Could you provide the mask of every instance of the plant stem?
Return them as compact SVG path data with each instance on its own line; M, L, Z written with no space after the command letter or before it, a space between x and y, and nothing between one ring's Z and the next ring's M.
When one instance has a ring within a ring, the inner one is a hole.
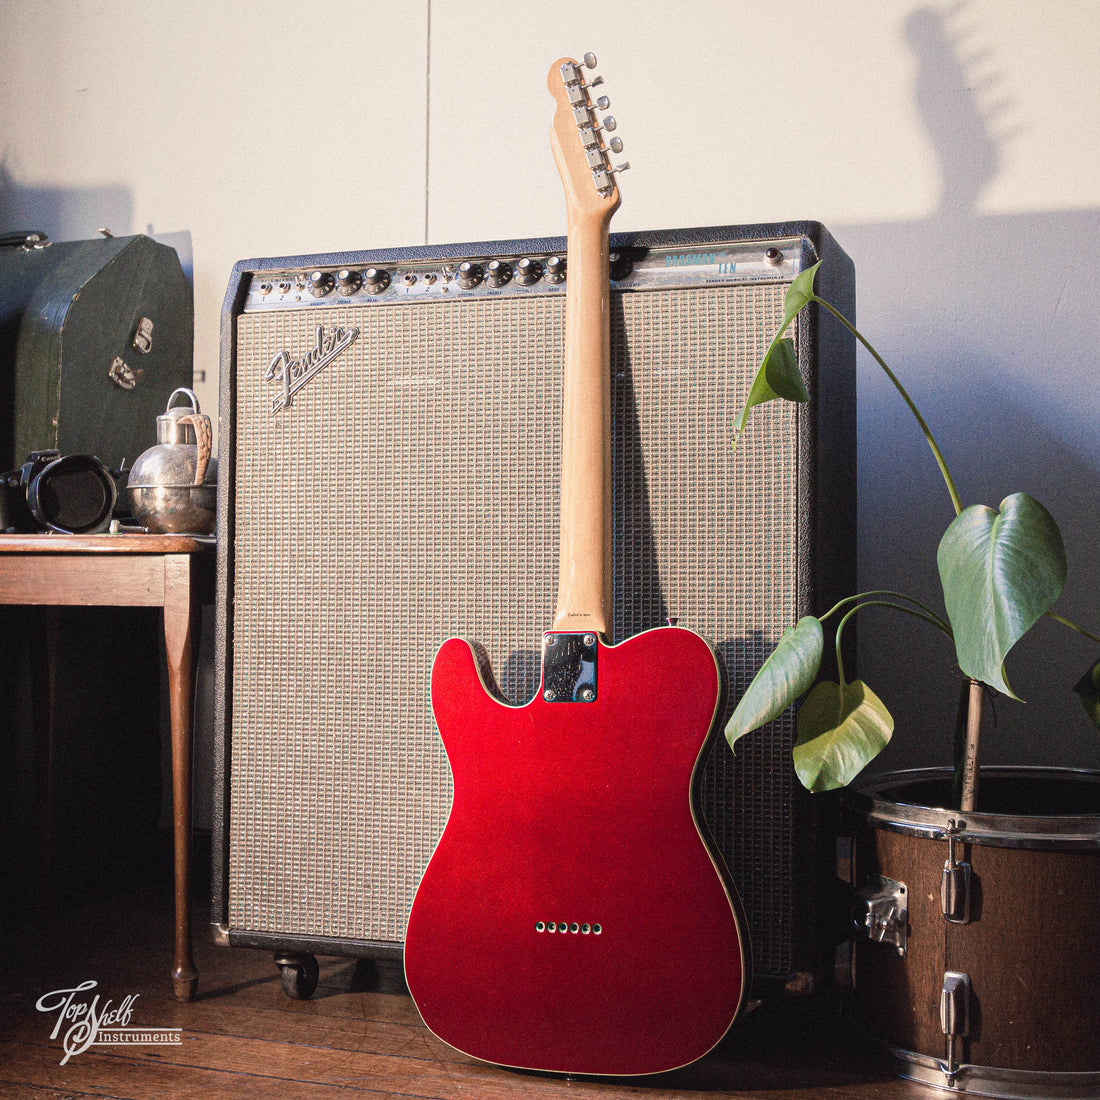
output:
M951 629L930 611L907 606L887 600L867 600L851 608L841 619L836 628L835 644L839 687L843 688L846 684L841 653L841 635L845 625L857 612L869 607L888 607L908 614L929 623L951 637ZM839 605L861 597L854 597L840 601ZM900 598L918 602L902 594ZM874 595L877 593L867 593L863 595ZM900 595L893 593L885 593L891 595ZM834 607L828 614L837 609Z
M859 340L876 361L900 394L914 416L932 451L950 496L956 515L960 514L963 509L960 497L943 455L922 415L900 381L884 360L869 342L847 318L828 302L814 294L810 300L817 302L835 317L841 324Z
M919 616L934 625L949 637L953 639L953 633L949 625L930 608L914 597L892 590L872 590L843 598L818 618L822 623L843 606L873 597L890 597L896 600L902 600L915 606L923 614ZM891 606L903 611L916 614L913 610L890 602L876 602L876 606Z
M1052 611L1047 611L1046 616L1073 630L1088 639L1099 644L1100 644L1100 637L1081 627L1070 620Z

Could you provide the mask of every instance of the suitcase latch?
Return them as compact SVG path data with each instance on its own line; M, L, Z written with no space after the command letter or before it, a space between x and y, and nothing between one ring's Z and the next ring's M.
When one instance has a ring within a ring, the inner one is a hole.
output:
M131 368L121 357L115 356L108 370L108 376L111 381L120 388L126 390L131 390L135 388L141 379L143 372L143 368Z
M138 321L133 340L133 346L143 353L148 354L152 349L152 337L154 326L153 320L143 316Z
M882 876L875 876L857 895L852 911L852 918L855 932L876 942L888 944L894 948L899 957L907 955L908 910L907 903L907 888L905 884Z

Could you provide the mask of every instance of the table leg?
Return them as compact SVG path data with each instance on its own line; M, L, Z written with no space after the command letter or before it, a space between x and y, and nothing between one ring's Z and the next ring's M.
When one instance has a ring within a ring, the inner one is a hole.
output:
M39 855L36 903L43 911L48 911L52 904L54 847L53 828L54 801L53 794L54 758L56 743L56 679L60 631L60 609L54 605L32 609L32 622L28 644L31 665L32 705L35 752L35 772L38 851Z
M165 557L164 621L170 700L174 819L175 896L175 951L172 977L177 1001L191 1001L195 994L199 974L193 961L189 906L189 890L192 790L191 786L194 673L196 598L191 554L171 554Z

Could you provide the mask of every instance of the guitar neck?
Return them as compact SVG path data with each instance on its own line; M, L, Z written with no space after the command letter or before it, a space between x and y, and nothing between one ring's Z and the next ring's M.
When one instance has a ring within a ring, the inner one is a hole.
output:
M562 92L561 66L568 58L552 67L547 81L561 105L551 126L552 147L565 192L568 221L566 334L562 426L559 585L553 630L612 634L610 413L610 311L609 224L620 198L613 184L598 193L578 135L577 117Z
M569 228L566 346L563 398L559 578L558 602L553 629L611 634L611 504L610 437L610 372L608 224L591 219Z

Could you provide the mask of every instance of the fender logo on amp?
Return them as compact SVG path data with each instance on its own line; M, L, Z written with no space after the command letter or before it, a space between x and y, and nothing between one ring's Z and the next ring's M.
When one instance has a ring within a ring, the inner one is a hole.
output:
M271 361L265 373L266 380L280 385L280 392L272 398L271 407L272 415L291 405L295 394L307 384L323 369L353 344L359 334L359 328L346 329L338 325L326 335L323 326L317 325L315 332L315 343L304 355L294 359L285 349L278 352Z

